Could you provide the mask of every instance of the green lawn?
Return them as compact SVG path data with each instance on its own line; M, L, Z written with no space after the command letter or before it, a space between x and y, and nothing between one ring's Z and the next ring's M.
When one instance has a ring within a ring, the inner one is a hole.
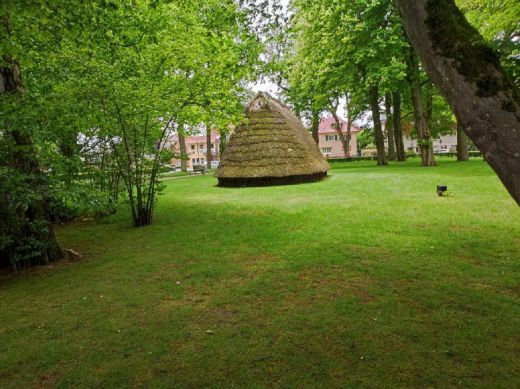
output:
M22 275L3 274L0 278L0 387L268 387L497 387L520 386L520 211L488 166L478 159L463 164L443 158L437 168L420 168L418 159L381 168L365 162L335 164L328 179L318 183L264 188L217 188L215 178L207 175L167 180L165 195L160 198L153 226L139 229L132 228L124 211L104 223L79 223L56 228L61 245L84 253L81 261L65 261ZM439 198L434 191L437 184L447 184L453 196Z

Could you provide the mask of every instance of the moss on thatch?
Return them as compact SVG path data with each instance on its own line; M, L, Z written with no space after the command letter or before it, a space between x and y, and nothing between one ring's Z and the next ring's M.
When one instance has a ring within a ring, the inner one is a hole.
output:
M237 128L230 139L215 175L219 180L219 186L244 186L275 185L289 183L306 182L318 180L326 176L329 166L310 134L287 106L265 93L259 93L246 108L246 121Z

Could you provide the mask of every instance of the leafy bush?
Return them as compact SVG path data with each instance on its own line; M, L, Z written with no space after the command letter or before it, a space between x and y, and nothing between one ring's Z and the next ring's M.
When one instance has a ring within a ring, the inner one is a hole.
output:
M34 178L20 174L16 170L5 167L0 167L0 264L3 266L11 264L16 269L28 267L33 258L40 256L44 243L37 238L45 233L49 227L48 223L43 219L34 217L32 221L25 215L30 210L31 204L41 201L43 194L33 188L35 187L31 184Z

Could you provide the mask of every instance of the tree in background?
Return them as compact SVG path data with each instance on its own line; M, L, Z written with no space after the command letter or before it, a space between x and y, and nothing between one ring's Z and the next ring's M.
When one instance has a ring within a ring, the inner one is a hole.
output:
M405 66L402 52L407 43L402 38L402 30L395 10L389 2L379 1L372 2L360 0L341 3L326 0L317 2L305 0L294 1L294 28L296 32L293 62L289 83L298 95L309 96L311 90L321 104L317 104L323 110L332 111L330 101L335 102L339 97L348 96L348 108L349 122L368 108L371 109L375 132L376 145L378 152L378 164L386 164L385 140L380 116L382 99L386 92L392 92L405 76Z

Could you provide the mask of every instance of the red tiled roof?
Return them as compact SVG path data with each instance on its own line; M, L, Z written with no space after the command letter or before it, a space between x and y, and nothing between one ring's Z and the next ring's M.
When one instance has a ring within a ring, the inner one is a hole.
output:
M325 117L327 118L322 118L319 125L319 129L318 133L320 134L331 133L335 133L336 131L334 127L333 129L333 124L335 124L334 118L332 117ZM347 122L341 119L339 119L342 127L342 131L346 133L347 123ZM352 132L359 132L360 130L356 125L352 124L351 131Z

